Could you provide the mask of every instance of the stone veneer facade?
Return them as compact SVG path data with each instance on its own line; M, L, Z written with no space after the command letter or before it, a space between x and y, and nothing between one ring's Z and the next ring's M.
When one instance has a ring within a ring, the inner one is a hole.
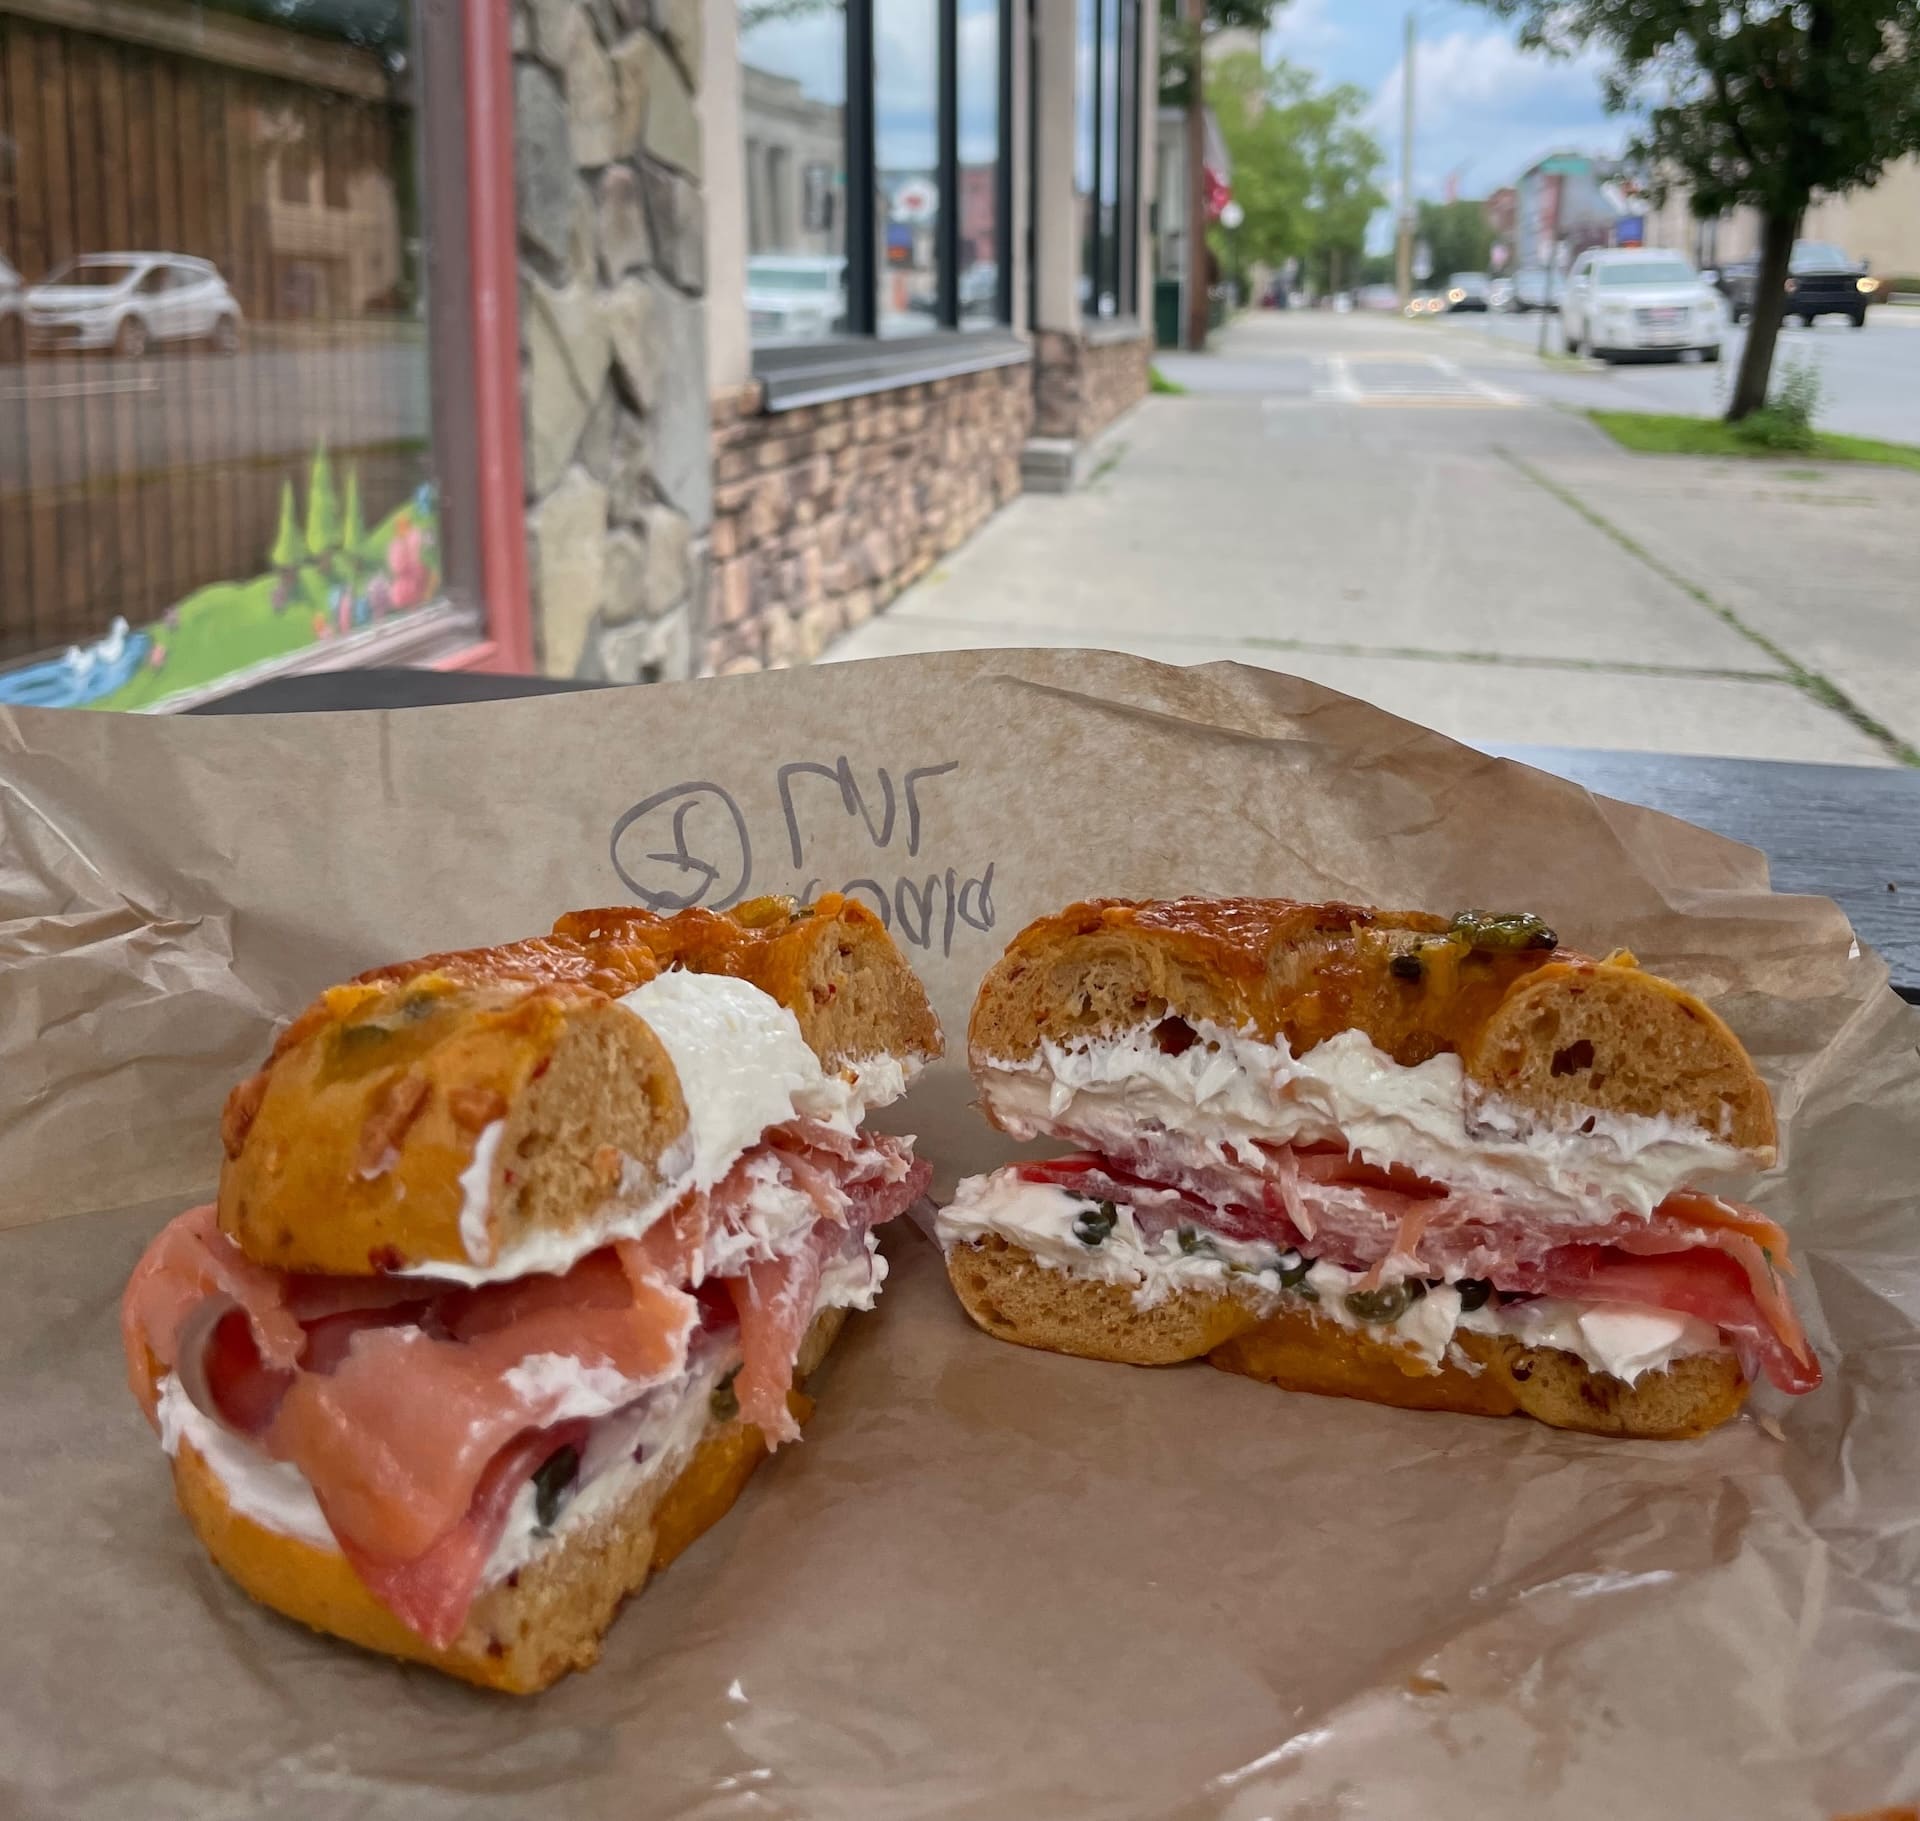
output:
M702 649L712 478L705 353L706 226L698 102L703 0L513 0L516 185L530 587L539 665L546 674L632 681L693 675Z
M1035 337L1035 437L1071 439L1083 446L1147 393L1150 358L1150 339L1138 333L1119 339L1043 329Z
M812 660L836 634L863 623L1020 490L1020 460L1033 415L1033 368L1021 363L768 414L757 383L712 401L714 482L709 632L697 659L701 669L722 673L790 665Z

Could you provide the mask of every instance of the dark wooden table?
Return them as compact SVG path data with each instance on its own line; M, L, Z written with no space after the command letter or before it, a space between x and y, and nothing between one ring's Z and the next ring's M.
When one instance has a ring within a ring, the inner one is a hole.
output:
M1920 1003L1920 771L1550 747L1494 746L1487 749L1575 781L1597 793L1654 808L1756 847L1767 854L1778 890L1827 896L1842 905L1863 941L1887 958L1896 988L1907 998ZM201 706L195 713L285 712L422 706L559 692L605 686L523 677L392 669L339 671L278 679Z

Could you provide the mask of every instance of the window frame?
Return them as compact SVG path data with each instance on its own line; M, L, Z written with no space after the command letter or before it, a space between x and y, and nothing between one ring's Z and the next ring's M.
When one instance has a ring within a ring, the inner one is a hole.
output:
M844 196L847 318L844 330L808 341L749 346L753 374L765 384L767 408L780 409L1029 358L1025 345L1013 333L1013 58L1014 0L998 0L995 87L997 101L995 322L989 327L962 328L959 319L959 0L936 0L936 182L942 198L936 228L936 326L922 334L887 336L879 334L876 185L877 165L874 12L877 0L847 0L845 11Z
M1079 273L1087 282L1087 295L1081 309L1082 329L1139 321L1140 242L1139 231L1143 0L1115 0L1114 163L1113 221L1103 228L1106 139L1104 63L1107 0L1093 0L1091 37L1085 62L1091 86L1092 145L1089 178L1089 234ZM1108 270L1113 274L1114 311L1104 316L1098 306ZM1076 19L1076 62L1080 45Z
M422 316L428 366L429 470L439 502L440 591L402 617L228 673L156 704L153 712L175 714L274 676L383 664L525 672L535 668L525 551L513 121L511 21L507 7L465 5L464 0L409 0L411 27L407 74L414 116L410 166L431 275ZM259 66L262 24L217 14L186 29L166 15L143 16L128 10L110 37L243 70ZM28 20L76 30L63 0L16 0L11 9Z

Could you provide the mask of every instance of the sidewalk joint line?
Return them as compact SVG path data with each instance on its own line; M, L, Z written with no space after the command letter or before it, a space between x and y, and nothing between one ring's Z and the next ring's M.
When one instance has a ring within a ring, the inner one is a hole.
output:
M1837 714L1882 747L1899 764L1920 768L1920 751L1853 700L1829 678L1803 664L1769 636L1748 624L1740 614L1656 556L1635 538L1573 492L1501 444L1494 451L1516 471L1562 503L1648 568L1772 658L1781 668L1785 679L1809 698Z
M1143 633L1127 635L1141 642L1237 649L1254 648L1279 652L1365 659L1376 658L1525 669L1545 669L1609 675L1640 675L1692 681L1709 680L1797 687L1794 677L1783 672L1565 656L1513 654L1473 650L1452 650L1303 639L1254 634L1239 635L1195 633L1169 634ZM981 621L930 613L895 617L888 623L944 630L981 630ZM1023 620L1017 623L1022 630L1076 635L1078 629Z

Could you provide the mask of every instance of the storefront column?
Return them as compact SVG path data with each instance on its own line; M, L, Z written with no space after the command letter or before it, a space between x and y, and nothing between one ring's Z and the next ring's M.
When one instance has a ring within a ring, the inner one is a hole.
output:
M619 28L643 8L514 0L514 99L530 591L539 666L546 674L637 681L691 676L704 636L707 555L712 506L705 311L707 279L702 135L698 109L704 8L700 0L658 0L645 24Z
M1100 315L1086 300L1093 283L1083 270L1090 212L1098 214L1099 199L1078 194L1089 160L1081 145L1084 115L1092 102L1078 93L1081 82L1100 80L1082 39L1082 8L1065 0L1037 8L1035 103L1035 233L1034 422L1020 461L1023 485L1034 492L1070 492L1093 464L1095 440L1146 392L1152 290L1145 198L1151 194L1153 126L1157 116L1157 38L1154 0L1121 0L1141 39L1117 54L1128 61L1137 56L1138 81L1127 77L1117 88L1128 130L1118 135L1120 147L1138 147L1136 181L1131 148L1120 155L1125 169L1117 192L1139 225L1129 239L1138 274L1134 305L1123 315Z

